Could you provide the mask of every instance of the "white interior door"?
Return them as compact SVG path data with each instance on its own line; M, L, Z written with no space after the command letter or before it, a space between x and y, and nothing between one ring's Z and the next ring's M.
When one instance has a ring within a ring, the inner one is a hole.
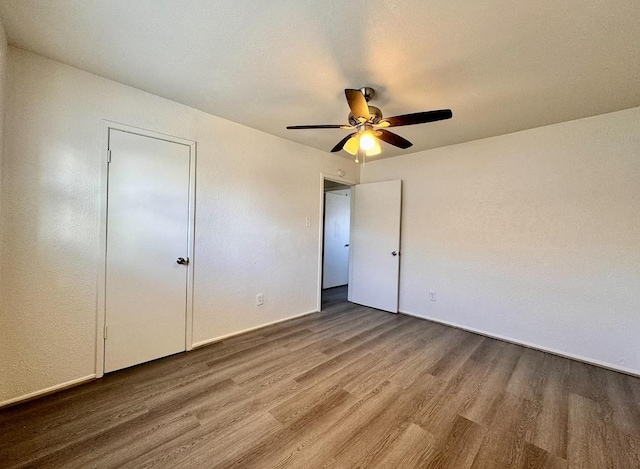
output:
M325 199L323 273L323 289L330 288L347 284L349 275L349 247L350 225L350 210L351 204L350 189L325 193Z
M191 152L189 146L118 130L109 129L109 147L111 154L109 170L107 223L105 372L109 372L165 356L185 350L187 287L188 270L185 264L177 264L178 257L188 259L189 213L189 185Z
M390 181L357 185L352 188L353 212L351 228L351 241L350 278L348 292L349 301L363 305L394 313L398 313L398 298L399 276L401 197L401 180Z

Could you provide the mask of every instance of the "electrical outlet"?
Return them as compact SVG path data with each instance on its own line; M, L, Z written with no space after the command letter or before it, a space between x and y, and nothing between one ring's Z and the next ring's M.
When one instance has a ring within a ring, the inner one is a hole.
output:
M307 227L311 227L311 219L310 217L306 217L305 222L305 226Z
M436 292L434 291L429 291L429 300L432 301L436 301Z
M264 301L264 295L261 293L260 293L256 295L256 305L259 306L263 305Z

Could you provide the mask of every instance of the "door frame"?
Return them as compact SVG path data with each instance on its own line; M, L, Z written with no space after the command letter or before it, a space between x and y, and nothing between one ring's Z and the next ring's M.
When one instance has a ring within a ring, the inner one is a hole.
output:
M104 376L105 345L104 335L106 320L106 283L107 249L108 197L108 186L109 168L108 164L109 150L109 133L111 129L189 146L190 152L189 179L189 201L187 255L190 261L187 268L185 347L186 352L193 349L193 322L194 264L195 222L197 145L195 141L173 136L107 120L101 120L101 184L99 192L100 200L100 254L98 258L97 298L96 321L96 341L95 345L96 355L96 378Z
M340 183L352 187L358 184L356 181L336 175L321 172L320 174L319 219L318 227L319 232L318 255L318 266L317 289L317 311L321 311L322 290L323 264L324 234L324 184L325 180ZM350 218L353 214L353 199L351 196L351 203ZM351 277L351 269L349 269L349 280ZM351 254L349 254L349 259L351 259Z

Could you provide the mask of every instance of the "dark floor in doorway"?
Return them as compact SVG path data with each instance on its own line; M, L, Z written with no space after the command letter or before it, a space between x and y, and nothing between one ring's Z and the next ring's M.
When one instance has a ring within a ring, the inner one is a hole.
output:
M322 291L322 296L321 307L323 311L338 303L347 301L348 286L344 285L323 290Z

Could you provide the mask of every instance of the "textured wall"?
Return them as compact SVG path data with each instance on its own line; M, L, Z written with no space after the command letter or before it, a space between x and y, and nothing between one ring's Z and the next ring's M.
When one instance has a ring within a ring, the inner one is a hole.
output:
M358 167L347 160L253 130L158 97L10 47L9 59L5 167L3 186L3 216L6 229L1 252L3 291L0 306L0 402L95 373L95 347L97 274L103 260L99 248L101 163L103 158L101 118L198 141L194 323L194 342L202 341L316 309L317 266L320 172L335 174L342 167L348 178L358 179ZM255 293L265 294L265 305L255 307ZM312 228L305 227L305 216L313 220Z
M2 176L3 172L4 129L5 103L6 70L8 49L7 46L7 41L1 19L0 21L0 246L2 242L3 227L2 226L2 194L3 180ZM0 280L1 278L2 264L0 261ZM0 296L2 289L2 284L0 281ZM0 354L0 364L2 360L2 356ZM0 344L0 352L2 350Z
M361 182L403 179L403 202L400 310L414 315L428 317L640 373L640 171L640 108L633 109L370 163L362 169ZM428 301L429 289L437 291L437 302Z

